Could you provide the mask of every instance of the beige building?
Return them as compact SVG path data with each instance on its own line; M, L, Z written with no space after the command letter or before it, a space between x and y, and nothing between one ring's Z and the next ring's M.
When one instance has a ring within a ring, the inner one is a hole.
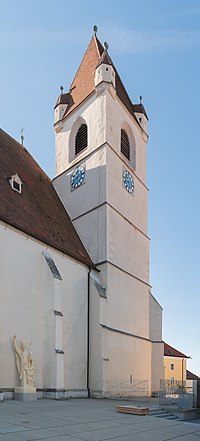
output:
M25 148L0 130L0 179L1 183L0 206L0 261L1 283L0 297L2 314L0 328L2 356L0 360L0 387L10 396L18 381L12 345L12 336L31 338L35 370L35 384L39 395L52 397L83 396L114 396L146 390L149 394L159 389L159 381L164 376L162 330L162 309L152 294L149 279L149 240L147 227L148 213L148 189L146 181L146 146L148 139L148 118L142 103L132 104L107 50L107 44L104 48L94 34L67 94L61 91L54 110L54 123L56 147L56 176L52 183Z
M164 343L164 360L165 374L165 378L166 380L177 381L184 383L186 382L187 372L187 359L191 357L187 356L181 352L166 343Z

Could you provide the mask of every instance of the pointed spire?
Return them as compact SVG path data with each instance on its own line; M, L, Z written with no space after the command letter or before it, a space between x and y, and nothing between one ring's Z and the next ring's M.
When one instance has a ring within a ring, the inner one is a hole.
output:
M63 93L62 97L68 96L68 105L63 117L64 118L72 111L84 101L91 93L95 92L95 83L94 78L96 74L97 67L103 64L107 64L113 68L108 71L114 71L114 77L116 80L116 91L119 98L133 116L138 124L138 121L134 114L133 107L132 103L124 86L110 57L108 53L108 49L109 47L107 42L104 43L104 48L103 46L97 37L97 27L96 24L93 28L94 33L91 39L87 49L84 55L81 63L70 86L68 94ZM58 100L55 107L61 102Z
M98 28L95 24L93 28L94 34L96 36L98 29Z
M24 137L23 133L25 129L22 125L22 127L20 132L21 136L21 144L23 147L24 143Z
M107 42L104 42L104 49L107 54L108 50L109 46Z

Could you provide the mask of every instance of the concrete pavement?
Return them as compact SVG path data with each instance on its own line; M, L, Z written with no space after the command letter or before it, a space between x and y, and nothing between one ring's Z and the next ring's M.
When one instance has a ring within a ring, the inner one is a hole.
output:
M85 399L72 399L64 401L44 400L38 400L35 402L28 402L6 401L0 403L0 441L30 441L34 440L57 441L100 441L106 440L129 441L166 441L170 440L185 441L200 441L200 427L199 420L193 423L188 423L165 419L152 416L141 416L121 414L115 411L116 405L120 404L137 404L132 401L126 402L115 400Z

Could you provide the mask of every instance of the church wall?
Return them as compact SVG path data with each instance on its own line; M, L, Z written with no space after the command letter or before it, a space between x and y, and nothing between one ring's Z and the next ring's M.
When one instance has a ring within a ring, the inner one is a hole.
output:
M107 168L106 181L106 190L107 202L118 211L131 223L137 228L147 235L148 221L148 191L146 187L138 178L134 173L129 164L125 159L122 154L119 156L115 154L113 150L107 146L106 155ZM122 174L124 170L128 170L132 174L134 181L134 192L131 194L128 193L123 184Z
M160 380L164 378L164 362L163 358L164 350L164 343L160 342L155 342L157 343L152 343L152 394L157 393L160 391Z
M73 264L69 266L65 283L65 287L63 287L63 315L64 313L63 322L63 348L65 355L64 387L68 390L74 390L78 389L82 390L86 390L87 360L87 286L88 268L80 265L74 262Z
M75 190L71 190L70 183L70 176L75 167L74 166L66 171L58 177L54 179L53 184L59 196L67 210L72 220L93 209L105 202L106 196L106 156L105 145L99 149L91 156L81 162L80 164L85 167L85 183Z
M114 210L108 206L107 214L108 234L108 260L129 273L147 283L149 282L149 239L136 229Z
M84 245L92 259L96 263L104 261L107 259L107 229L106 216L107 218L106 210L106 206L104 205L91 212L86 214L82 217L75 220L73 223L76 229L83 241Z
M149 293L150 295L149 299L150 317L150 338L155 341L156 340L157 341L162 340L162 308L160 305L151 293Z
M145 183L146 179L146 143L148 139L147 135L145 134L131 115L125 107L116 95L115 101L110 94L107 94L106 106L107 124L106 136L106 140L111 147L123 158L123 156L120 151L121 130L124 126L124 123L129 128L131 137L128 132L130 143L130 149L135 147L136 150L135 171L138 177ZM124 156L124 159L130 168L131 164Z
M91 310L90 343L91 356L90 363L91 370L90 375L90 382L91 396L116 396L122 394L122 387L124 395L128 394L132 390L136 394L146 395L151 393L151 366L152 344L149 338L149 296L148 287L144 288L139 281L133 279L126 274L119 275L119 271L111 265L107 264L99 265L101 272L98 276L107 282L106 291L106 298L99 298L95 288L91 286L91 297L90 306Z
M104 339L104 346L103 350L105 355L104 364L104 382L103 391L109 391L108 396L127 395L132 394L136 396L150 395L151 391L151 343L147 341L123 334L105 329L103 329Z
M84 157L92 152L94 148L101 146L106 141L106 114L105 109L106 101L105 94L102 94L97 100L95 93L88 98L66 118L60 123L61 130L56 135L56 174L58 175L62 173L70 166L72 166L77 163L77 159L82 161ZM88 128L88 147L75 158L75 139L76 133L79 127L83 122L87 124Z
M150 319L150 337L152 341L152 392L157 393L160 389L160 380L164 378L164 356L163 358L164 350L164 344L162 341L162 308L150 292L149 297Z
M0 388L13 388L19 384L14 352L12 345L12 339L15 334L19 343L24 336L28 343L31 338L35 373L35 385L38 389L61 387L70 390L75 389L86 390L87 324L87 281L88 267L26 235L13 228L0 223L0 294L1 310L0 333L0 350L2 355L0 359ZM62 277L61 281L54 279L42 253L47 248ZM55 328L56 324L54 311L55 303L55 295L59 295L59 288L61 293L61 311L63 315L62 322L57 322L57 331ZM64 350L64 354L56 354L55 349ZM62 348L55 346L63 340ZM62 377L62 369L64 369L64 381ZM62 364L62 357L64 357L64 368Z
M103 365L102 342L102 330L100 325L101 319L101 308L100 306L102 302L105 302L105 299L100 299L97 291L93 284L90 281L90 376L90 380L89 384L91 392L91 396L97 396L101 395L103 384L102 385L103 377Z
M75 190L71 191L70 182L70 175L75 167L71 168L53 180L53 185L65 207L90 256L95 263L103 261L107 258L107 234L106 211L105 200L106 202L106 148L105 145L100 148L91 156L81 163L85 168L85 183Z
M107 271L107 297L106 302L102 302L101 307L101 323L115 329L149 339L149 292L148 294L149 287L138 280L134 278L110 264L108 264Z

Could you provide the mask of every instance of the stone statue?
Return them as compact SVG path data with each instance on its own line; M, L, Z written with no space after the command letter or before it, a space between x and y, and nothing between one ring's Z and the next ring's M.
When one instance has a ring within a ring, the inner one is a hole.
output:
M16 358L16 363L19 375L20 382L20 386L24 388L33 388L34 386L34 370L33 366L32 347L32 341L30 341L30 349L28 352L26 349L26 342L23 338L19 346L16 340L16 334L13 338L13 344L15 352Z

